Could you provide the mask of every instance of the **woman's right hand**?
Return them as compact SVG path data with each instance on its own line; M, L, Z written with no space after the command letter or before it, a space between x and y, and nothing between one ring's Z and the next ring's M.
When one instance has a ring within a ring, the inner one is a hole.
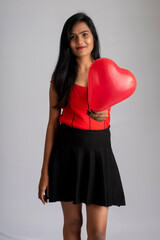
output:
M47 196L49 196L49 177L47 173L41 173L41 175L38 188L38 197L42 202L44 205L46 201L47 203L47 199L46 199L44 194L47 187Z

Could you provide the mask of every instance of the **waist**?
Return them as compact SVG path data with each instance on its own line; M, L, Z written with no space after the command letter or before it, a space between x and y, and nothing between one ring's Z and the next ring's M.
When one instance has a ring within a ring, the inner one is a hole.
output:
M99 122L93 119L86 114L87 115L82 114L78 114L65 112L64 114L60 115L59 120L59 122L67 125L72 128L88 130L103 130L109 127L110 123L110 116L103 121Z
M73 147L73 146L90 147L100 147L108 145L110 145L110 124L108 128L100 130L91 130L74 128L62 123L60 123L58 127L58 130L56 136L56 142L59 146Z

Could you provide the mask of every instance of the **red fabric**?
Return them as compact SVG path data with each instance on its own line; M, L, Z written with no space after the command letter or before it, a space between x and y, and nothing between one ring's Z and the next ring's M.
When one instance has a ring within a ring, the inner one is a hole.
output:
M59 118L59 122L63 123L71 127L76 128L90 130L100 130L108 128L110 124L110 112L111 108L112 107L108 108L108 118L101 122L99 122L93 119L87 115L87 110L90 110L88 103L88 87L84 87L76 84L74 84L72 89L70 93L69 102L65 108L64 106L62 113Z

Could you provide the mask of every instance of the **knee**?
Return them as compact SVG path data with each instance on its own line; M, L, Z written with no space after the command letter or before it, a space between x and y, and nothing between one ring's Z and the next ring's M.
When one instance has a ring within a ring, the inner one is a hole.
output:
M73 234L79 234L81 230L82 224L82 219L75 219L71 220L66 223L64 223L64 229L68 232L72 233Z
M92 231L93 232L88 233L88 239L95 240L105 240L106 234L106 232L105 231L101 231L101 230L96 229Z

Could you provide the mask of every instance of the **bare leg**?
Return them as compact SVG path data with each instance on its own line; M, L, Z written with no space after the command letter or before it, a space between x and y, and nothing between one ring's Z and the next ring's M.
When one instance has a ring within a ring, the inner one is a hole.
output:
M64 240L81 240L81 227L83 223L83 219L81 210L82 208L82 203L78 204L73 204L72 200L71 202L61 202L61 204L63 212L64 217L63 234Z
M94 204L89 204L91 205L86 205L87 219L87 232L88 236L87 240L104 240L106 239L106 235L107 221L109 207L96 205Z

